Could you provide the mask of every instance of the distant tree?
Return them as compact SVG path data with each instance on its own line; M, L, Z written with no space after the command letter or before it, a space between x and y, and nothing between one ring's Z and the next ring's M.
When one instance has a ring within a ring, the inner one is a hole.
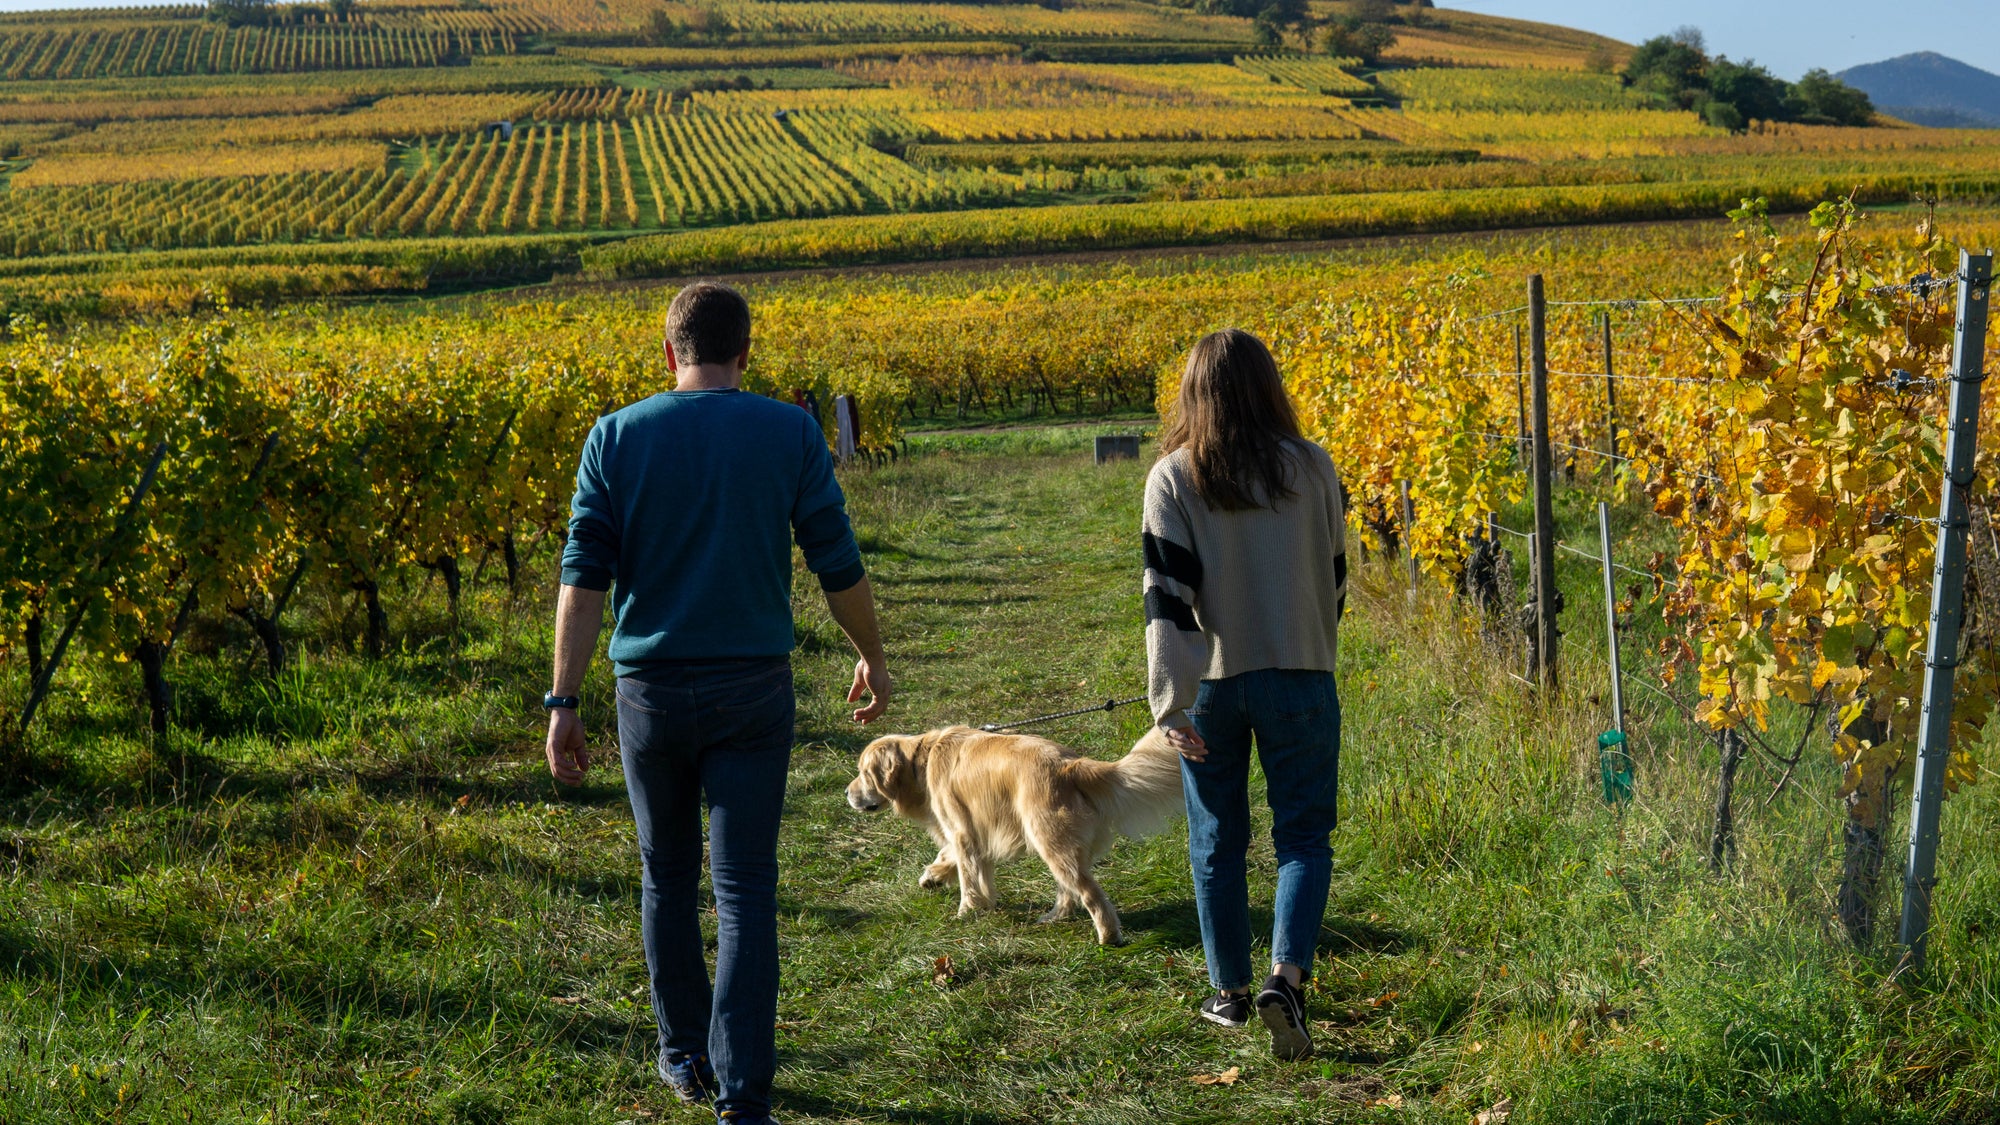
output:
M260 25L268 22L272 13L272 6L268 0L207 0L206 18L221 22L227 26Z
M1806 123L1863 126L1870 124L1874 116L1874 106L1865 93L1834 77L1826 70L1816 68L1807 72L1791 89L1787 104L1793 119Z
M1285 35L1285 26L1268 12L1259 12L1253 22L1253 33L1260 45L1271 48L1282 47Z
M1714 102L1730 105L1741 120L1732 128L1739 129L1750 120L1786 120L1789 85L1752 60L1738 63L1720 57L1709 66L1707 75L1709 95ZM1722 124L1710 118L1712 124Z
M1707 88L1708 59L1700 49L1672 36L1658 36L1642 43L1620 76L1626 85L1655 96L1667 103L1683 108L1692 108L1700 99L1699 94Z
M727 39L734 30L733 24L717 10L708 8L695 8L687 19L686 26L689 33L692 37L706 38L717 43Z
M1670 37L1673 41L1688 48L1698 54L1705 54L1706 50L1704 34L1700 28L1692 25L1682 25L1673 32Z
M669 11L663 8L654 10L648 14L644 30L642 34L648 44L658 46L682 43L688 38L689 28L674 19Z
M1395 32L1385 25L1376 23L1364 23L1353 16L1336 18L1326 26L1322 33L1321 46L1326 53L1336 58L1345 57L1358 58L1366 65L1375 65L1385 51L1396 42Z
M1734 105L1726 101L1712 100L1702 106L1702 117L1707 124L1734 133L1744 131L1747 123L1744 114Z
M329 15L334 21L344 22L348 20L354 8L355 0L327 0L326 7Z
M1397 17L1396 8L1392 0L1353 0L1348 14L1364 23L1386 23Z

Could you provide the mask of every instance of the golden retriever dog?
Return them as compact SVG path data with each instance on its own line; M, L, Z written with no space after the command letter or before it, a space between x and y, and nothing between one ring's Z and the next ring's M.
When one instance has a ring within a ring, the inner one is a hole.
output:
M984 732L957 725L919 735L892 735L873 740L860 755L857 777L846 788L849 805L865 813L892 806L899 816L922 823L941 849L919 880L921 887L937 887L956 874L960 890L960 916L994 906L993 865L1032 848L1050 870L1058 887L1055 905L1042 921L1065 920L1079 903L1091 914L1101 944L1123 941L1118 914L1091 871L1120 834L1136 838L1156 833L1184 808L1179 756L1158 730L1151 731L1119 762L1097 762L1052 741L1028 735Z

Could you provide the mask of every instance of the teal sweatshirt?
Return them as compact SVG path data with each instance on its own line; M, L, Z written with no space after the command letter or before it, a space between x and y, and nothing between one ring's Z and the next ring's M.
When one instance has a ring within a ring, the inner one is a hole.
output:
M608 651L621 677L666 662L786 655L795 647L791 610L792 544L795 540L824 590L839 591L857 584L865 574L824 437L809 415L795 406L741 390L660 393L599 419L586 441L580 461L561 578L565 586L612 591L616 625Z

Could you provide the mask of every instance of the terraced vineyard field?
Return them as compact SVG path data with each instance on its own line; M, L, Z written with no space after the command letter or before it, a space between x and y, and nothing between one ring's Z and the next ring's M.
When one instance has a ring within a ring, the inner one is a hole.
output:
M437 65L473 54L513 54L517 45L514 31L508 29L469 31L386 29L349 30L335 25L275 29L226 27L193 21L180 25L0 32L0 76L10 81L148 77L175 75L280 73Z
M2000 144L1993 136L1881 124L1857 128L1752 120L1736 133L1627 84L1615 73L1631 48L1602 38L1453 11L1354 8L1394 41L1377 63L1300 49L1351 4L1337 0L1272 42L1253 20L1127 0L1067 6L722 0L716 4L495 0L478 5L357 0L337 17L307 5L277 8L239 26L189 7L0 16L0 256L31 260L102 256L102 262L36 266L68 278L21 300L41 312L91 305L82 276L145 268L131 254L345 243L446 239L578 235L594 242L731 225L942 210L1151 204L1105 224L1083 209L1062 230L1099 229L1104 240L1169 242L1219 228L1200 201L1291 197L1286 224L1222 224L1267 232L1347 230L1357 214L1409 229L1527 221L1527 214L1478 190L1529 186L1570 190L1677 180L1701 186L1650 194L1634 214L1579 197L1569 215L1644 217L1683 213L1752 187L1794 194L1843 175L1881 201L1900 189L1959 199L1982 192ZM987 252L998 217L882 235L880 254ZM713 260L712 251L620 254L619 262ZM1360 198L1429 190L1415 208ZM823 256L841 261L879 252L828 243ZM726 236L703 246L756 246L758 237ZM538 269L574 269L575 259L555 256Z

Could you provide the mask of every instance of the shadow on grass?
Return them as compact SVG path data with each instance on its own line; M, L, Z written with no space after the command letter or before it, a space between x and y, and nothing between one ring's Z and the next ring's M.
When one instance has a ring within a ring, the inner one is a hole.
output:
M1409 934L1398 929L1330 913L1323 921L1319 945L1321 952L1336 954L1354 952L1394 955L1406 952L1414 943ZM1202 944L1198 910L1192 899L1161 903L1124 914L1122 920L1126 931L1157 936L1175 945L1199 948ZM1253 936L1270 934L1275 921L1271 908L1253 904L1250 913L1250 931Z
M1408 951L1414 944L1412 937L1405 931L1376 923L1330 913L1323 921L1320 938L1320 949L1329 953L1362 952L1386 955L1397 955Z
M302 790L321 785L341 787L351 785L367 799L433 806L441 812L468 795L475 805L504 805L510 802L548 801L595 806L615 805L628 800L622 781L590 781L576 788L559 786L551 778L533 770L470 777L445 775L424 763L386 763L373 771L328 769L247 770L240 764L193 751L161 756L158 781L176 783L184 801L190 797L213 798L226 788L233 797L290 805ZM619 778L615 757L608 771L594 770L592 778ZM468 758L467 764L485 760Z
M1015 1125L1028 1119L1001 1116L981 1111L959 1108L899 1108L878 1106L858 1099L835 1098L811 1093L786 1092L780 1096L780 1110L793 1114L842 1120L859 1120L913 1123L917 1125Z
M418 1020L448 1030L463 1025L452 1013L492 1013L498 1022L529 1029L539 1042L563 1044L580 1052L616 1050L653 1034L651 1012L605 1013L558 1005L504 983L497 985L451 983L431 974L408 978L356 948L318 947L282 963L237 946L217 950L209 934L178 926L174 942L159 941L141 958L100 949L78 956L55 954L24 931L0 927L0 980L58 981L71 1001L109 1002L135 1008L141 1002L157 1009L195 1004L224 992L267 1011L316 1024L338 1023L356 1010L389 1021Z

